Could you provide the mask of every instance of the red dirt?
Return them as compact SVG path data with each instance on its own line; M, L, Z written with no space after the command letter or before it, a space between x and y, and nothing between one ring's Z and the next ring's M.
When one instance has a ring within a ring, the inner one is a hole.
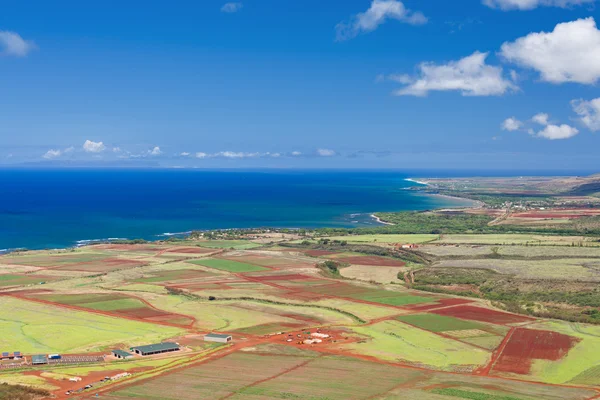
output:
M539 359L555 361L560 359L565 356L568 352L580 339L551 331L537 330L522 328L516 328L513 333L496 363L493 367L493 372L506 372L527 375L530 371L532 360Z
M95 245L91 246L92 249L107 250L135 251L141 252L148 251L158 251L161 249L153 246L134 244L103 244L101 245Z
M171 253L194 254L205 254L212 253L216 250L212 249L196 247L183 247L181 248L169 248L164 252Z
M309 256L316 257L329 255L338 254L340 253L335 251L321 250L307 250L303 253Z
M402 267L406 265L406 263L401 261L377 256L350 256L348 257L343 257L335 258L335 262L336 261L358 265L377 266L381 266Z
M412 311L426 311L436 309L441 307L445 307L459 305L468 304L473 302L472 300L457 298L447 298L438 300L436 304L434 304L418 305L420 304L404 306Z
M466 305L453 307L437 310L433 310L432 312L439 315L450 316L463 319L483 322L487 322L501 325L506 324L519 323L523 322L534 321L534 319L529 317L502 312L489 309Z
M118 269L130 268L142 266L148 263L139 261L114 258L109 258L105 259L86 262L82 262L63 265L56 267L51 267L51 269L56 270L76 271L91 272L106 272Z
M306 280L311 279L313 278L305 275L297 274L289 274L287 275L276 275L256 276L252 276L253 280L264 281L274 281L283 280L287 281L298 280Z

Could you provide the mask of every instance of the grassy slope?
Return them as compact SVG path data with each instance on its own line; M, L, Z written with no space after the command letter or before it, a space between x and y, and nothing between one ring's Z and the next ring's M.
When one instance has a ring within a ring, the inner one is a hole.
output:
M93 351L116 343L141 344L159 341L179 334L184 331L179 329L132 321L119 318L112 318L94 314L50 306L11 298L3 297L0 301L0 331L6 333L0 336L0 347L29 354L34 353Z
M451 370L453 365L472 366L479 366L485 364L490 359L490 353L480 349L446 338L434 334L402 323L398 321L385 321L371 326L351 328L354 331L371 339L367 343L346 345L344 348L363 354L391 361L402 360L413 363L428 365L440 369Z

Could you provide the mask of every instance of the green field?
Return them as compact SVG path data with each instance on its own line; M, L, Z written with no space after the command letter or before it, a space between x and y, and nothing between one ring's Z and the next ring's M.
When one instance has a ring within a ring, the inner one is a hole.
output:
M220 259L199 259L197 260L188 261L188 262L199 265L220 270L236 273L261 271L268 270L270 269L263 267L255 265L228 260Z
M417 244L430 242L439 239L439 235L435 234L371 234L369 235L356 235L334 236L327 237L328 239L333 240L345 241L349 243L368 243L372 244L383 243L387 244L394 243L406 244L413 243L417 243Z
M131 345L152 343L181 334L183 330L174 328L110 317L79 311L57 307L6 297L0 297L0 333L0 347L9 351L20 351L26 354L58 352L95 351L102 348L119 343L126 343Z
M433 243L456 244L470 244L493 245L560 245L569 246L573 243L583 242L587 245L593 245L600 246L600 243L594 241L593 238L588 238L581 236L556 236L529 234L448 234Z
M397 317L398 320L432 332L439 332L461 330L477 329L482 330L487 326L482 324L470 321L463 320L451 317L434 314L416 314L414 315L406 315Z
M38 284L45 282L52 279L47 277L38 277L34 275L20 275L2 274L0 277L0 287L15 286L27 285Z
M457 366L473 369L487 363L491 354L481 349L450 339L445 338L430 332L404 324L399 321L384 321L365 327L352 327L353 331L366 338L367 343L354 343L342 346L344 349L390 361L401 361L422 365L426 365L432 368L444 370L451 370Z

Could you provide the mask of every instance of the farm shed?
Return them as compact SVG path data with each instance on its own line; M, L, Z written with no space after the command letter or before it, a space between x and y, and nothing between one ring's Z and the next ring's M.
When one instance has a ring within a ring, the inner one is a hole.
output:
M222 343L227 343L233 340L231 335L210 333L204 336L204 340L206 341Z
M122 350L117 349L112 351L112 355L120 359L125 359L133 357L133 354L130 353Z
M46 364L48 363L47 356L45 355L33 355L31 358L33 366L34 365Z
M163 353L177 351L181 350L178 344L171 342L165 342L163 343L142 346L132 347L131 350L137 354L144 356Z

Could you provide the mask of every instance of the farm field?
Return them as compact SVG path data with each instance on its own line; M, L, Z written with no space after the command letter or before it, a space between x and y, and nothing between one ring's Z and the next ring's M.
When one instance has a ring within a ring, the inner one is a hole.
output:
M413 268L418 283L419 273L456 260L436 260L425 268L414 259L406 260L389 256L388 249L379 248L371 255L351 249L300 249L283 247L279 250L220 248L218 253L180 241L173 244L147 245L98 245L66 253L40 252L1 256L0 273L0 330L10 333L0 337L0 349L31 354L108 354L113 348L126 349L132 346L173 340L185 347L181 353L118 361L108 355L105 362L76 366L47 366L30 369L25 376L30 385L49 388L58 399L65 399L65 377L82 376L85 382L126 371L132 377L98 386L75 398L131 399L209 399L226 397L233 399L392 399L406 394L421 399L454 399L458 398L531 400L540 398L589 400L600 388L600 328L592 325L552 321L495 309L480 300L415 290L397 275ZM553 260L470 259L462 269L478 271L475 263L488 262L515 275L533 273L545 263L550 281L565 271L551 272L560 263L594 262L593 258L572 257ZM232 334L233 342L222 346L208 344L202 340L207 332ZM352 264L340 268L339 275L324 275L317 264L328 259ZM98 263L96 272L60 270L83 263ZM0 378L16 384L18 373L0 369ZM330 334L320 342L303 344L314 332ZM498 246L509 251L527 246ZM121 264L117 269L110 263L117 258ZM178 387L165 394L161 387ZM42 286L37 279L48 277ZM454 245L434 247L456 249Z
M189 261L189 262L207 267L225 271L237 273L246 272L251 272L262 271L267 270L267 268L256 265L229 260L221 259L201 259L197 260Z
M101 348L119 343L126 342L137 344L147 341L158 341L172 337L182 333L181 329L111 317L51 306L13 298L5 296L0 296L0 330L8 334L0 336L0 347L24 353L38 353L88 351L96 351Z
M444 260L440 261L433 266L436 268L463 268L486 269L494 271L503 274L516 276L527 279L557 279L587 281L591 281L595 282L600 281L600 259L588 259L566 258L564 259L536 260L505 259L461 260Z
M483 245L427 245L419 247L419 251L442 257L463 257L467 258L486 255L490 257L493 253L492 249L497 247L497 253L502 256L515 256L527 258L545 258L554 257L558 258L571 257L575 258L584 257L600 258L600 247L596 246L583 247L579 247L578 243L574 242L575 246L530 245L528 246L505 246Z
M573 243L577 243L582 242L589 246L600 246L600 242L595 241L593 238L580 236L553 236L525 234L448 234L433 243L440 244L464 244L497 245L560 245L569 246Z
M327 238L331 240L346 241L349 243L358 243L381 244L408 244L413 243L418 244L430 242L439 239L439 235L435 234L391 234L387 235L379 234L374 234L370 235L357 235L335 236L328 236Z

